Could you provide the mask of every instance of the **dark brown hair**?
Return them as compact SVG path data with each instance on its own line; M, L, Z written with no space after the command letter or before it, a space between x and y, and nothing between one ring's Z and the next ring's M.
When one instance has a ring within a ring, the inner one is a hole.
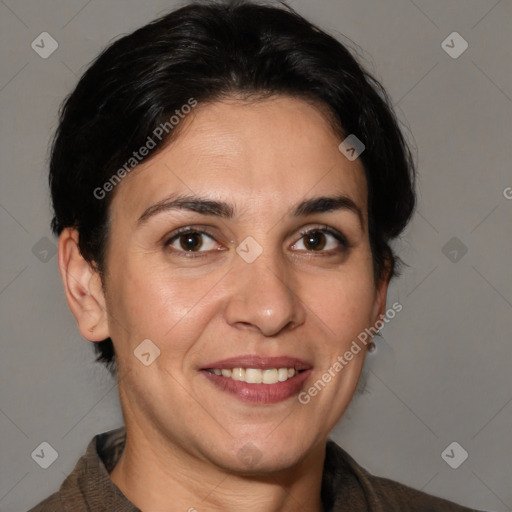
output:
M75 227L79 233L79 245L82 255L102 273L108 236L108 211L112 193L100 198L93 192L104 185L130 158L134 150L144 145L149 135L192 98L199 102L210 102L234 95L264 97L276 94L300 97L325 105L344 132L339 137L354 133L366 146L361 158L368 183L369 234L376 278L391 277L395 272L397 259L388 243L400 234L409 220L415 204L413 161L383 87L363 69L343 44L306 20L285 5L278 7L245 1L190 3L112 43L87 70L63 106L52 149L49 177L54 210L52 229L57 236L65 227ZM111 339L94 344L100 360L115 369L114 349ZM164 146L177 132L170 130L157 143L156 151Z

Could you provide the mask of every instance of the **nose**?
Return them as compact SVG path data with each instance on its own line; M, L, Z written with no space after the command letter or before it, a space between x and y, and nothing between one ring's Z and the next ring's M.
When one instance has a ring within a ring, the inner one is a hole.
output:
M297 286L286 266L285 262L279 261L279 257L265 252L255 261L249 264L239 259L231 273L231 292L229 301L226 308L226 318L228 323L234 327L255 330L265 336L273 336L285 329L293 329L305 322L305 308L297 294Z

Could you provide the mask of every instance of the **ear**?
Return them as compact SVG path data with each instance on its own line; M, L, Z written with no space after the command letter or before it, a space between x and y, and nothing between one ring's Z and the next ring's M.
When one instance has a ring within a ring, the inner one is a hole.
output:
M64 285L67 302L78 324L79 330L83 337L92 342L102 341L109 337L109 333L106 304L99 273L83 257L78 247L79 233L75 228L65 228L60 236L58 246L58 263Z
M391 262L389 260L386 264L382 274L376 282L375 289L374 306L373 304L372 315L370 321L372 327L375 327L376 322L384 317L386 312L386 302L388 286L391 278L392 268Z

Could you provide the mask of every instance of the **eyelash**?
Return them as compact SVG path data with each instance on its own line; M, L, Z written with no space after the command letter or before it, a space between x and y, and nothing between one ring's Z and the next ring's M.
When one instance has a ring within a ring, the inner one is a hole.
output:
M331 235L339 242L341 248L332 250L322 251L315 251L311 250L305 252L312 253L317 253L317 255L328 256L343 252L352 247L351 246L345 235L330 227L325 225L324 225L302 230L298 241L310 233L320 232ZM170 237L165 239L164 248L166 248L181 236L187 234L195 234L206 235L215 241L214 235L203 229L195 229L189 226L177 229ZM208 256L209 251L187 251L170 249L175 253L180 254L180 256L188 258L199 258Z

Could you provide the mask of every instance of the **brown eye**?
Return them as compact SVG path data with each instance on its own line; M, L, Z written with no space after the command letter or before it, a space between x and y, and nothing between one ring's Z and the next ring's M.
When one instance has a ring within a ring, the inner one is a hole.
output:
M318 231L312 231L306 234L303 237L305 249L309 250L316 251L324 249L327 242L325 233Z
M205 253L217 249L219 244L217 244L212 236L204 232L187 229L177 233L165 242L165 247L170 248L176 252L187 253Z
M342 252L347 250L351 247L343 233L326 226L322 228L316 228L301 232L301 236L291 248L296 251L317 252L323 254L329 254L333 255L336 252Z
M188 251L195 251L200 249L203 243L202 236L200 233L188 233L180 236L179 239L180 246L183 250Z

